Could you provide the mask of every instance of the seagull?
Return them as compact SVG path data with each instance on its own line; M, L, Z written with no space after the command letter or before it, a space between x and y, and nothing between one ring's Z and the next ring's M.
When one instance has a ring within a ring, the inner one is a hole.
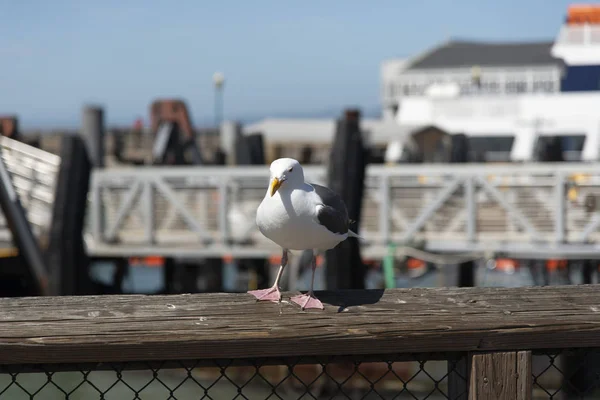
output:
M305 294L292 297L292 301L301 306L302 310L312 308L323 309L323 304L315 296L313 290L316 265L316 256L319 252L331 249L349 237L361 237L349 229L350 221L346 207L340 196L327 187L305 182L303 168L297 160L290 158L279 158L270 164L270 181L266 194L257 210L256 223L261 233L282 248L281 264L273 286L267 289L249 291L257 300L279 302L281 298L279 283L284 269L288 262L288 252L294 251L312 250L312 274L310 290Z

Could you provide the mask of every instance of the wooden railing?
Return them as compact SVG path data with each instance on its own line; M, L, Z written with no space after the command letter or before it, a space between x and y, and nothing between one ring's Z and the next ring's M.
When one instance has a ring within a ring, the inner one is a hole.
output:
M206 294L155 296L138 295L18 298L0 298L0 398L78 398L73 393L86 386L90 391L84 398L152 399L157 398L233 398L240 394L243 398L328 398L335 392L352 399L356 390L390 399L400 392L413 394L410 398L493 399L557 398L553 392L575 393L586 385L572 385L566 373L571 370L555 356L565 349L579 349L579 358L600 347L600 287L595 285L507 289L501 288L447 288L317 292L326 309L303 311L289 301L290 293L285 293L282 303L257 302L247 294ZM131 369L148 371L148 381L161 387L146 393L148 383L136 386L126 380ZM174 368L181 373L177 379L163 376L161 370ZM72 370L78 385L57 376ZM113 377L93 378L94 371L107 370ZM27 380L27 375L43 374L37 385ZM592 371L594 364L588 362L576 374ZM311 396L290 395L291 386ZM417 377L404 366L407 361L412 361ZM261 380L262 390L249 384L254 378ZM433 365L429 360L447 360L447 365ZM51 389L57 392L56 397L41 393ZM332 382L324 396L324 380ZM551 368L554 376L543 379ZM120 386L124 392L111 395Z

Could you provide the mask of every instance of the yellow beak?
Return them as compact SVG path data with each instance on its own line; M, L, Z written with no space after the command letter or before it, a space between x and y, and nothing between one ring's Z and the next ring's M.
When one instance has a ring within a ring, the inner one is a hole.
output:
M269 188L269 195L272 197L279 188L283 182L276 178L273 178L271 181Z

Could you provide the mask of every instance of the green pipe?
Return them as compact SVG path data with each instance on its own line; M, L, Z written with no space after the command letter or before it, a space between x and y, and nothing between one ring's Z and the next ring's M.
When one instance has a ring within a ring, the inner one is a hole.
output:
M396 246L393 242L388 245L388 253L383 259L382 265L384 274L385 282L385 288L393 288L396 286L395 282L394 263L394 259Z

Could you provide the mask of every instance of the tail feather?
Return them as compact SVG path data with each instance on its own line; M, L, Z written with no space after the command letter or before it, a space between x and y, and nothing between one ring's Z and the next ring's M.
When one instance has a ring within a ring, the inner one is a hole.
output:
M362 241L366 241L366 239L362 237L353 231L349 229L348 232L348 237L353 237L358 239Z

